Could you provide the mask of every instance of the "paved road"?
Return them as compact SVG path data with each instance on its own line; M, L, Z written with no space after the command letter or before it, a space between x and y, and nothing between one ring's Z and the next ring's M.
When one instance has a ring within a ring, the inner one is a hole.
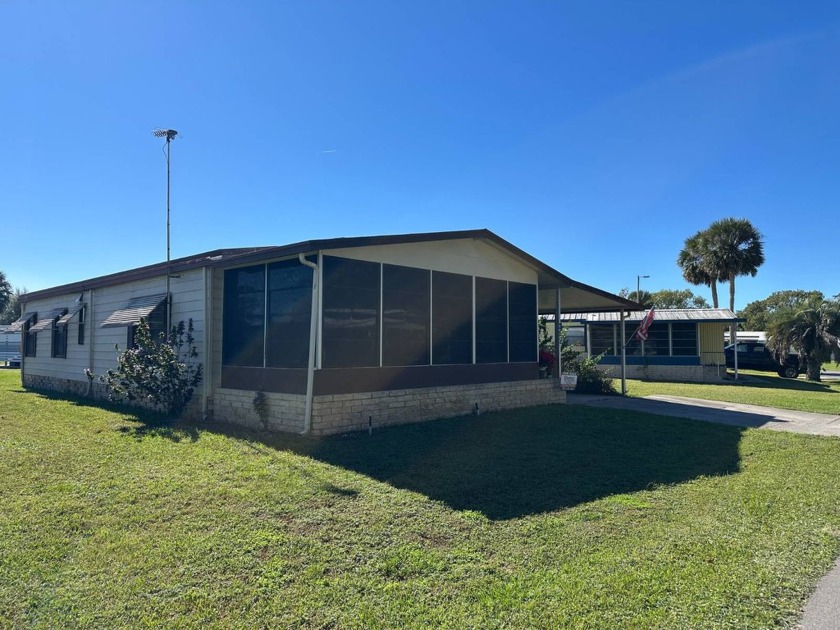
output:
M840 415L833 415L791 411L761 406L710 401L674 396L652 396L639 398L569 394L568 404L581 404L616 409L623 409L706 421L744 427L751 427L828 436L840 436ZM799 626L800 630L840 630L840 558L833 569L821 579L806 606Z

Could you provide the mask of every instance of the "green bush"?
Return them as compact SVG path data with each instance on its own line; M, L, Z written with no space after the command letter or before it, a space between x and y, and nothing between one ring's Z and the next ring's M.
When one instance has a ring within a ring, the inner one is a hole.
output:
M139 323L135 336L135 346L119 353L117 369L109 371L99 379L109 387L112 398L123 399L132 402L142 400L158 411L163 411L177 418L186 408L202 378L202 364L194 362L198 355L195 345L193 322L191 318L187 324L182 321L172 328L168 338L152 339L148 324L144 319ZM119 352L119 346L114 348Z

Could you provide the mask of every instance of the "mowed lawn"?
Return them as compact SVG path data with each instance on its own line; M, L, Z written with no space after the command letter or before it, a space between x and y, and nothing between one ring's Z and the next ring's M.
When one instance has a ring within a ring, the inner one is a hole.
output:
M805 380L803 375L796 379L786 379L774 374L749 370L742 370L742 378L739 382L731 381L720 383L697 383L627 380L627 393L631 396L667 395L682 396L708 400L749 404L836 415L840 413L840 381L829 381L813 382Z
M18 371L3 371L0 382L0 627L46 627L556 628L560 627L761 628L793 625L810 591L840 550L840 440L730 427L675 419L566 405L434 422L327 439L267 436L212 427L155 424L155 419L27 392L18 387Z

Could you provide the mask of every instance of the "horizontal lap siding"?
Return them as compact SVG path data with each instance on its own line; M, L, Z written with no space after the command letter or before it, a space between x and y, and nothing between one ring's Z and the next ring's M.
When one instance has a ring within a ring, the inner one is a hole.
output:
M67 359L51 358L51 335L47 331L38 334L37 357L25 357L25 374L33 376L52 376L64 379L86 381L84 370L89 366L91 339L93 344L93 372L100 376L117 365L117 354L115 344L124 351L127 340L127 327L100 328L101 323L115 311L124 307L131 298L165 293L165 276L141 281L94 289L93 309L88 308L84 345L78 345L78 317L74 318L68 326ZM203 363L204 323L205 316L203 270L199 269L181 273L171 279L171 286L173 306L172 319L173 324L193 318L199 361ZM43 313L58 307L71 307L79 294L28 302L27 308ZM89 303L89 292L85 291L84 300Z
M68 337L66 358L52 358L52 333L50 328L37 334L36 357L24 357L25 374L35 376L53 376L70 380L87 381L84 371L88 364L88 337L87 333L84 345L78 345L78 315L68 324ZM44 316L53 309L62 308L72 309L79 294L75 293L68 295L27 302L26 311L37 311L40 317ZM86 333L89 329L89 324L86 324Z
M99 328L100 324L115 311L125 306L131 298L165 293L166 277L160 277L140 281L97 289L94 296L94 327L94 357L95 373L100 374L117 366L117 354L115 350L115 343L124 351L127 341L127 327ZM199 361L203 362L204 305L203 271L200 269L182 273L179 277L171 277L172 309L172 324L192 318L195 330L196 346L199 353Z

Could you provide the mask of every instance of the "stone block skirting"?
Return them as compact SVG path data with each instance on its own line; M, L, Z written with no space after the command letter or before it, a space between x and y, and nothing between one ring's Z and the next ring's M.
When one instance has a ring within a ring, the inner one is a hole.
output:
M477 404L479 413L491 411L565 402L566 396L557 379L537 380L398 390L336 395L318 396L313 399L311 434L326 435L367 429L369 421L376 428L392 425L431 420L475 413ZM215 420L234 423L257 429L291 432L301 432L304 426L305 400L304 395L265 393L267 412L263 421L254 408L255 391L220 389L215 394L212 406Z
M722 382L726 374L726 369L722 367L718 370L716 366L690 365L626 365L626 378L649 380L686 382ZM603 366L599 365L598 368L609 373L610 376L616 379L620 379L620 366L613 365Z
M68 379L56 377L39 375L25 375L21 378L23 386L30 389L51 391L89 399L96 401L105 401L121 403L133 407L150 409L153 407L145 401L139 400L131 402L111 397L108 387L96 379L92 382ZM200 396L195 395L182 415L183 419L192 420L198 420L202 419L201 400Z

